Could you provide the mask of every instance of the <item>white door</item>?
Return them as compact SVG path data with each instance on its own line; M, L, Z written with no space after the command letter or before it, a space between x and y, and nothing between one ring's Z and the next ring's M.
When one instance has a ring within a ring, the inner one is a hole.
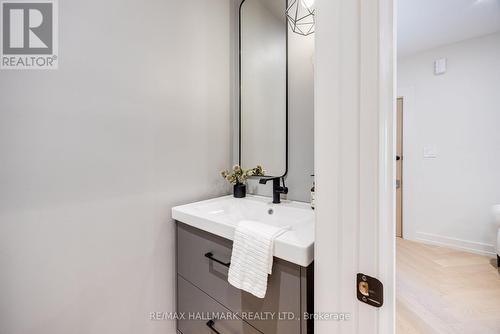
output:
M394 300L395 208L395 130L393 126L395 112L394 75L395 44L393 21L394 6L392 0L316 0L316 7L315 126L316 210L317 214L315 258L315 310L316 316L335 313L346 313L351 316L349 321L319 320L315 322L315 334L333 334L338 333L389 334L394 333L395 306ZM370 306L357 299L358 284L356 279L359 272L380 280L384 287L384 303L381 307Z

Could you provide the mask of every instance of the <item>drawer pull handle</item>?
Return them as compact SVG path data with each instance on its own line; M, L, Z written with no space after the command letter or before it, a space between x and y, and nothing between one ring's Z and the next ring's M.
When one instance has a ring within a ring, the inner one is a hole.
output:
M209 259L222 265L226 267L230 267L230 262L226 263L213 257L213 253L211 252L209 252L205 254L205 257L209 258Z
M208 327L215 333L218 334L222 334L214 328L215 322L212 320L211 320L207 322L206 325Z

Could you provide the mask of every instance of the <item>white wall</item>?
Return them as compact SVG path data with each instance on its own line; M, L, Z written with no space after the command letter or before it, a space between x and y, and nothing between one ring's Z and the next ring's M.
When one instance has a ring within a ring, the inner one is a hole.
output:
M404 96L404 217L403 230L405 238L436 242L486 253L493 252L495 230L490 218L490 206L500 203L500 103L498 95L500 91L500 33L441 47L400 59L398 71L398 96ZM448 58L448 73L438 76L433 75L433 60L443 57ZM436 159L423 159L423 147L435 147L438 153Z
M106 0L60 0L60 69L56 71L0 71L0 334L111 333L174 333L174 322L149 322L149 311L174 311L174 228L169 209L174 205L227 193L227 187L218 172L230 164L230 0Z

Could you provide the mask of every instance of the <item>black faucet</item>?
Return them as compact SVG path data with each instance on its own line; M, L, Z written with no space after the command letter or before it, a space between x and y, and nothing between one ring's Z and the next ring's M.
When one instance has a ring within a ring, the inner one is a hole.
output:
M289 188L285 187L284 178L283 181L283 188L280 184L281 177L273 177L269 178L264 178L260 179L259 183L262 184L267 184L268 181L272 180L273 182L273 203L278 204L280 203L280 195L282 194L286 194L288 193L288 189Z

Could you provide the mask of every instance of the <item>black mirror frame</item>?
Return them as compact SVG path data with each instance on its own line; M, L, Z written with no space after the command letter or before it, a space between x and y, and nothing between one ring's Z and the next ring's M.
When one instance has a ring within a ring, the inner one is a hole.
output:
M285 169L284 174L280 176L276 175L266 175L266 177L277 177L284 178L288 175L289 145L289 103L289 85L288 81L289 77L288 60L288 43L289 45L288 36L288 20L285 14L285 19L286 43L286 92L285 131L286 140L285 165ZM239 7L239 15L238 19L239 31L238 30L239 36L238 38L239 50L238 75L239 85L238 104L239 102L238 123L239 153L239 165L241 166L241 98L241 17L243 4L247 1L246 0L242 0ZM288 0L284 0L285 4L284 13L285 13L288 5Z

